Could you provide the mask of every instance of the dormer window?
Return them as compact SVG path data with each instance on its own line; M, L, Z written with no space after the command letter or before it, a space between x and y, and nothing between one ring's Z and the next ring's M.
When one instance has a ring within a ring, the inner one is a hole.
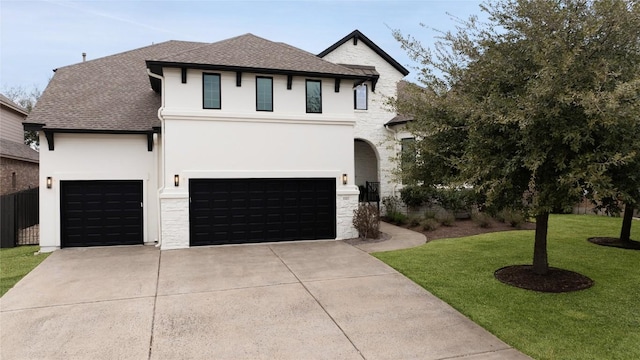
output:
M362 84L357 86L354 88L354 109L359 110L367 110L367 101L368 91L367 86L366 84Z

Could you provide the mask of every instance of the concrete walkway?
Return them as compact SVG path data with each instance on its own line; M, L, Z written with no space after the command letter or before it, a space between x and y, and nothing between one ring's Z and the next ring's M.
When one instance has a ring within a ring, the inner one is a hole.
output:
M384 222L380 222L380 231L390 236L389 238L381 241L371 240L349 242L354 246L368 253L403 249L415 247L426 243L427 239L425 235L420 233L416 232Z
M161 252L155 248L142 246L59 250L55 252L0 299L0 358L5 359L462 359L469 360L528 359L402 275L364 252L341 241L320 241L282 244L206 247Z

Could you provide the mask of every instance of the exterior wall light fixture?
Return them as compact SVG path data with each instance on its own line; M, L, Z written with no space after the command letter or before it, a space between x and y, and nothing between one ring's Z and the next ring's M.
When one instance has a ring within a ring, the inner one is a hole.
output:
M46 185L47 189L51 189L52 187L52 177L47 177L46 180Z
M343 185L347 185L348 181L348 176L345 172L343 175L342 173L342 181Z
M174 177L174 186L177 187L179 186L180 178L178 174L175 174Z

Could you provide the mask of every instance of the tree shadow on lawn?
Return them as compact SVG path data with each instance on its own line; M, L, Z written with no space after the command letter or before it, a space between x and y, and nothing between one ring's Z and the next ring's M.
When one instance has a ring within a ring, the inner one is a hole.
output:
M621 241L620 238L610 237L593 237L586 239L590 242L599 245L619 248L633 250L640 250L640 242L638 241L631 240L627 242L625 241Z

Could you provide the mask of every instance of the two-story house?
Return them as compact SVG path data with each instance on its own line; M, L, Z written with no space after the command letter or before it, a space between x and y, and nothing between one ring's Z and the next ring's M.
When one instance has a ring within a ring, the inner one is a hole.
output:
M61 247L157 243L163 250L203 245L324 239L343 239L358 236L352 225L353 210L358 206L360 184L380 182L381 195L390 194L395 186L391 177L394 134L385 124L396 116L386 108L385 98L395 95L397 82L409 72L361 33L356 30L317 56L283 43L274 42L249 34L214 43L170 41L58 69L24 127L41 131L40 245L45 252Z
M22 123L28 115L26 110L0 93L0 195L13 193L38 186L39 156L38 152L24 143L24 131Z

